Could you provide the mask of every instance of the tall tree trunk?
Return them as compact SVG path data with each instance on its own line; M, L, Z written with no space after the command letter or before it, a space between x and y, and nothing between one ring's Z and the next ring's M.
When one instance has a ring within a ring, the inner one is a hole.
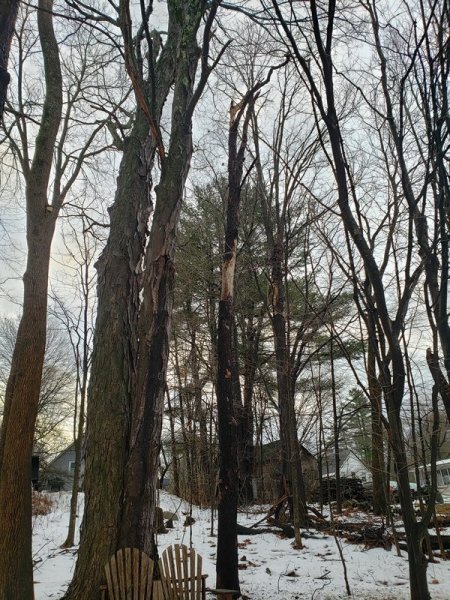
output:
M280 434L282 453L282 468L283 480L282 485L286 484L288 493L292 494L292 514L297 537L296 544L301 547L299 530L306 520L306 496L303 478L297 430L293 391L291 387L290 366L290 358L287 340L287 328L285 312L285 295L283 269L284 250L283 245L283 225L278 225L277 239L274 244L271 258L272 268L270 297L274 338L276 365L278 400L280 416Z
M223 272L222 296L219 304L218 327L218 353L217 392L219 447L218 519L218 537L216 571L217 577L216 584L217 588L225 588L239 590L237 535L238 476L238 434L237 429L238 423L233 396L232 365L233 297L227 295L231 288L227 287L229 277L234 278L234 257L223 266Z
M135 123L131 134L125 143L114 204L110 210L110 231L106 246L97 264L98 278L98 303L87 411L85 482L85 507L77 562L73 579L64 598L68 600L90 600L95 597L102 582L104 565L121 544L120 532L125 499L124 493L125 475L130 447L130 435L132 423L132 399L136 392L136 377L138 357L138 320L142 282L141 266L147 239L147 227L151 206L151 175L158 138L149 134L148 116L143 108L137 110ZM174 79L181 29L170 8L167 40L154 67L154 83L152 112L157 125Z
M194 445L197 476L196 480L197 496L197 502L202 505L207 503L209 498L209 489L210 471L208 445L207 416L206 411L203 405L202 388L199 369L199 360L196 339L196 330L191 331L191 359L190 361L192 373L192 392L194 403L194 417L195 423L198 423L198 435L195 436Z
M2 119L7 92L7 90L10 80L10 76L7 69L10 50L15 24L17 17L19 4L19 0L3 0L0 4L0 123Z
M181 434L183 445L183 451L185 463L183 486L181 489L181 495L186 498L189 490L189 500L192 501L194 474L192 459L192 448L189 412L189 404L186 398L188 396L186 383L186 379L183 379L179 362L179 353L177 340L175 336L174 341L174 347L175 363L174 367L178 385L178 407L181 430ZM188 414L186 420L186 411Z
M78 373L77 380L77 384L82 383L79 385L80 399L78 422L73 426L76 430L74 443L75 455L75 465L70 507L69 524L67 536L65 541L61 547L68 548L74 546L78 506L78 493L81 476L81 467L83 446L85 419L87 390L89 369L89 347L88 343L89 325L88 319L89 303L89 266L87 262L83 265L82 278L83 288L84 292L83 297L83 314L82 355L81 366L78 356L77 367ZM81 383L80 380L80 368L81 370Z
M173 491L176 496L180 496L179 462L178 457L177 446L177 442L175 432L175 416L173 411L171 402L169 389L167 387L166 391L168 411L169 415L170 433L170 438L172 458Z
M156 556L155 537L155 517L157 478L164 397L172 316L175 271L174 264L176 233L192 151L192 114L199 95L194 95L195 78L199 56L197 33L208 3L204 0L191 0L183 11L174 10L174 18L178 20L181 34L177 57L171 119L171 134L167 155L162 158L160 181L156 188L156 203L145 260L146 267L143 279L143 299L139 314L138 380L132 407L131 437L125 479L124 493L126 500L121 520L120 545L137 547L152 556ZM202 78L201 82L204 86L207 80ZM210 18L216 11L211 10Z
M250 113L248 108L244 121L241 141L238 147L239 125L249 102L252 106L254 91L250 90L238 105L231 104L228 146L228 184L226 210L225 236L222 271L221 295L219 305L217 347L218 362L216 391L217 395L219 447L218 518L218 534L216 572L216 587L239 591L239 583L237 535L237 512L239 487L238 458L238 431L240 414L236 412L236 382L238 378L236 361L234 301L235 291L235 275L237 252L242 179Z
M336 508L337 514L342 514L342 496L340 472L341 465L340 460L340 442L339 444L340 431L339 420L337 408L337 402L336 387L334 355L333 336L330 339L330 354L331 376L331 387L332 395L333 417L334 441L335 474L336 486ZM332 336L334 333L332 328Z
M44 61L46 91L41 122L36 140L34 157L27 179L26 195L27 217L27 265L23 280L24 284L23 308L6 389L4 414L0 435L0 600L33 600L33 590L31 531L31 459L33 447L33 437L38 407L46 340L48 274L51 246L59 206L48 207L48 188L54 147L62 115L62 80L57 43L53 29L51 0L39 0L38 27Z
M285 234L288 196L286 194L280 202L280 164L278 151L274 152L273 191L269 194L266 190L260 157L256 118L254 118L255 130L254 137L256 149L258 174L258 184L262 202L261 205L267 241L267 249L271 272L269 296L270 312L274 340L277 383L278 405L280 421L281 469L280 494L292 494L290 504L296 538L296 545L301 547L300 526L306 521L306 494L301 462L301 456L297 430L297 423L295 411L295 380L291 372L291 359L289 345L288 322L286 316L286 278L287 242ZM278 135L277 143L280 144L283 137L281 130Z
M382 389L376 371L376 357L372 343L369 341L368 349L367 370L371 408L371 469L372 475L373 507L374 513L380 515L385 515L387 511L387 507L384 458L384 450L383 433L381 417L382 413ZM369 335L369 340L373 340L376 332L372 331Z
M409 462L406 457L400 412L395 406L393 399L388 396L386 400L390 430L392 448L398 480L398 485L407 545L411 600L427 600L431 598L428 588L426 573L427 567L427 560L422 549L426 531L425 521L418 521L413 506L409 482Z
M110 211L110 231L107 243L97 263L98 281L97 287L98 303L90 380L88 392L86 439L86 457L84 482L85 504L79 551L74 576L65 597L72 600L90 600L96 596L103 579L103 567L118 547L118 532L123 502L123 482L128 452L130 421L130 397L134 388L137 350L137 322L141 274L138 267L143 256L150 205L148 182L142 168L152 157L152 151L146 152L145 148L148 141L148 124L142 112L138 111L132 132L126 143L119 174L116 196Z
M258 362L257 358L259 349L259 342L263 319L261 314L256 323L253 314L248 319L244 337L243 379L244 377L243 391L243 402L241 423L243 446L242 451L240 475L240 497L242 502L249 503L254 499L253 488L253 478L255 471L254 427L253 406L253 394ZM254 303L252 303L251 310L254 311Z

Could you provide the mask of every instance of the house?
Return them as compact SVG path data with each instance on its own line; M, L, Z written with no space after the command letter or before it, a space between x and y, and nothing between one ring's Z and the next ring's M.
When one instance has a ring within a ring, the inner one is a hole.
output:
M255 449L255 475L253 479L253 488L254 496L260 500L268 502L273 502L280 494L280 484L282 471L281 452L281 443L279 439L262 445ZM300 452L304 479L307 496L309 496L318 483L319 475L317 459L309 450L300 444Z
M46 470L46 476L48 484L47 487L56 491L63 490L68 491L72 490L75 467L75 442L73 442L53 459L49 463ZM82 485L85 463L82 457L80 473L80 486Z
M450 458L440 460L436 461L437 490L443 495L441 496L450 497ZM423 466L419 466L419 485L422 487L426 486L425 468ZM410 479L415 480L415 473L412 469L410 472ZM430 474L431 464L427 464L427 468L428 474Z
M352 449L346 448L342 448L339 453L340 461L340 467L339 472L341 477L349 477L361 479L362 483L372 481L372 475L369 468L357 455ZM322 469L322 475L325 477L335 477L336 467L335 454L330 452L323 458Z

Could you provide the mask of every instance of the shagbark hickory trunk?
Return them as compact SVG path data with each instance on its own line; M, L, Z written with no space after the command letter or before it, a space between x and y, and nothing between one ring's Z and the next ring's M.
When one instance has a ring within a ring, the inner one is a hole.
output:
M62 108L62 81L57 42L54 33L51 12L52 0L39 0L38 27L44 61L46 91L41 122L36 140L34 156L27 179L26 192L27 222L27 265L23 280L24 284L23 308L5 394L5 405L0 440L0 600L33 600L33 588L31 533L31 462L34 429L38 407L46 340L48 276L51 246L59 205L48 207L48 187L52 164L53 149L61 120Z
M136 390L132 401L130 445L124 484L125 503L121 521L120 534L120 545L135 546L155 557L155 523L156 495L162 419L172 317L174 281L175 276L174 261L177 228L192 151L192 115L210 70L207 64L209 33L218 4L213 4L207 21L203 52L202 72L198 88L194 87L197 67L201 54L196 40L201 21L207 7L207 0L190 0L181 11L178 2L172 4L172 15L178 24L180 35L175 72L171 119L171 133L167 155L161 157L161 176L156 190L156 204L145 259L145 269L143 279L143 298L139 314L139 337Z
M140 276L139 266L144 251L146 227L150 208L148 182L142 168L153 154L145 150L148 139L148 125L142 112L138 111L132 132L126 142L118 179L118 185L114 203L110 210L110 230L107 243L97 263L98 280L97 287L98 303L90 382L88 392L86 442L86 459L84 483L85 503L79 551L74 576L65 597L74 600L90 600L96 596L103 579L103 567L118 547L118 537L123 501L123 480L128 451L130 420L130 395L134 387L137 347L137 317L139 304Z
M115 200L110 212L110 231L107 244L97 264L98 276L98 304L87 412L85 483L85 506L78 558L73 579L65 596L66 600L90 600L96 595L103 578L103 567L115 551L125 544L123 534L125 473L129 457L132 422L132 406L137 386L139 296L142 288L142 276L141 267L147 239L147 227L151 206L151 173L158 140L150 134L146 107L141 107L136 114L136 120L131 134L125 143ZM159 123L163 106L174 80L181 31L178 22L173 16L174 5L169 2L169 20L167 40L154 66L154 88L152 96L153 126Z

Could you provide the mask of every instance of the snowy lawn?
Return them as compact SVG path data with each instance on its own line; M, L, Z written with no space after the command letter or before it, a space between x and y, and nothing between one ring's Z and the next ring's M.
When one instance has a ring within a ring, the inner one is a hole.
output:
M304 539L305 549L299 550L292 549L292 540L283 539L273 534L239 536L239 549L241 588L243 595L253 600L285 600L306 599L319 600L347 598L342 566L334 538L310 531L313 537ZM48 515L34 518L33 528L36 600L60 599L72 576L77 550L64 551L59 548L66 538L68 520L69 494L51 494L55 509ZM394 548L391 552L379 548L366 550L361 546L341 541L353 599L401 600L409 598L408 571L406 556L397 557ZM178 520L174 520L174 529L165 534L160 535L158 540L160 551L172 543L192 544L198 553L203 556L205 573L209 575L207 584L213 588L215 584L215 566L216 538L210 536L210 511L192 507L192 513L195 523L190 527L184 527L185 513L189 513L189 504L165 492L161 492L160 504L164 511L177 512ZM450 560L428 565L428 575L432 597L436 600L450 600ZM238 522L249 527L261 518L262 514L240 513ZM82 512L83 495L80 495L80 517Z

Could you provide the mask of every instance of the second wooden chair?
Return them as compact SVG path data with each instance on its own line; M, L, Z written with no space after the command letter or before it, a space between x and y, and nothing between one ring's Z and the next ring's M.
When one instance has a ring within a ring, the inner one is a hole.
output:
M165 600L205 600L206 596L206 579L207 575L202 574L202 557L196 553L193 548L188 548L184 545L175 544L174 546L170 546L164 550L159 561L159 568L164 596Z

